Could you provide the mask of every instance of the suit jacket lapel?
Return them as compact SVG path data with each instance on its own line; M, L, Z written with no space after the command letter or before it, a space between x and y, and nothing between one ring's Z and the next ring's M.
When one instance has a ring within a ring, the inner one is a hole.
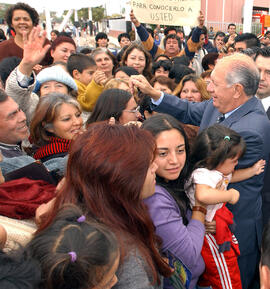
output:
M202 119L200 126L200 128L199 132L208 127L213 125L217 123L217 120L220 115L220 112L211 104L210 103L207 107Z
M270 107L268 108L266 113L270 121Z

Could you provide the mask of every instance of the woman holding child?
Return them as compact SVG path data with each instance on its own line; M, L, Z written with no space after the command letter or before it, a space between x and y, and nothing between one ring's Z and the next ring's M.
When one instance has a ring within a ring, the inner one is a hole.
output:
M157 177L156 179L157 183L155 190L155 194L145 199L144 202L148 206L151 217L156 228L156 234L162 238L162 251L167 255L169 259L175 258L187 267L192 276L187 278L188 280L186 285L191 289L195 288L199 277L203 273L205 265L201 253L205 231L204 223L206 210L203 204L196 200L195 207L191 211L190 202L184 189L184 185L190 174L189 163L189 144L185 133L179 122L171 116L163 114L158 114L148 119L143 123L142 128L151 132L156 140L157 149L155 161L158 166L156 173ZM174 288L169 279L164 279L164 288Z
M157 177L156 193L143 201L148 205L149 211L156 228L157 235L161 237L163 242L162 250L172 262L176 271L178 267L174 264L183 264L187 269L187 288L195 288L199 278L199 284L205 288L211 288L224 289L224 283L231 284L231 288L242 288L240 274L237 259L239 255L238 243L233 231L233 214L226 208L226 203L235 204L239 198L239 192L233 188L227 189L228 183L240 181L250 178L263 172L265 164L265 160L260 160L248 168L235 170L238 160L245 152L245 143L242 137L231 129L217 124L202 131L199 135L193 147L191 156L189 158L189 150L185 134L178 121L171 116L163 114L158 114L144 121L142 128L151 132L156 137L157 152L155 160L158 166L156 173ZM204 221L210 222L215 221L215 229L209 227L205 236ZM170 280L165 279L164 288L173 288Z

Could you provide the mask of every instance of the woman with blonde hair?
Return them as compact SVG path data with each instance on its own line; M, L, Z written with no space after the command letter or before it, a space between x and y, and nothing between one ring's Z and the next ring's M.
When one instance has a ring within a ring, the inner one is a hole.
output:
M129 86L129 82L125 79L118 78L114 78L107 81L104 87L104 90L110 89L114 89L114 88L123 90L127 91L131 93L131 90ZM133 92L132 94L136 102L138 103L139 99L138 95L138 91L137 88L134 87Z
M112 89L115 88L125 90L130 92L129 84L127 80L118 78L114 78L109 80L105 83L104 90L108 89Z
M210 99L210 95L207 91L207 87L206 83L203 79L199 77L194 74L189 74L184 77L178 85L173 92L173 94L178 96L181 98L189 100L187 101L197 102L201 102Z
M57 157L63 157L67 155L71 141L82 129L83 121L81 115L81 109L78 102L71 96L60 93L51 93L41 98L38 104L37 108L30 125L31 140L36 148L34 155L34 158L44 162Z

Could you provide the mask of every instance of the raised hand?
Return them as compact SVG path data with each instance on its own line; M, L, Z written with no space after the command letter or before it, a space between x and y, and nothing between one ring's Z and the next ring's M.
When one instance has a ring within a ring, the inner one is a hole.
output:
M140 23L135 16L133 10L131 10L130 14L130 18L131 22L136 26L134 27L139 27L140 25Z
M46 31L41 32L41 28L42 27L38 26L33 28L28 37L27 36L27 32L23 33L23 43L24 45L23 58L19 66L19 70L24 74L30 76L35 65L39 64L45 56L47 52L50 47L50 44L43 46L45 42L46 38Z
M198 26L199 28L203 28L205 20L204 13L203 15L202 11L200 11L200 15L198 17L198 21L199 25Z
M233 45L235 41L235 36L236 38L237 34L234 34L230 35L226 44L227 48L228 47Z

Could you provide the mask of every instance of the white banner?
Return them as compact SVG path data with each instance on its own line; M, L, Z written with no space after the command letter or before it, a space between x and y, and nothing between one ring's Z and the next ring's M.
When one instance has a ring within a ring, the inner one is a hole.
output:
M195 26L197 23L197 18L201 9L201 0L145 0L130 0L131 7L134 12L135 17L141 22L151 24L173 25L178 26Z

